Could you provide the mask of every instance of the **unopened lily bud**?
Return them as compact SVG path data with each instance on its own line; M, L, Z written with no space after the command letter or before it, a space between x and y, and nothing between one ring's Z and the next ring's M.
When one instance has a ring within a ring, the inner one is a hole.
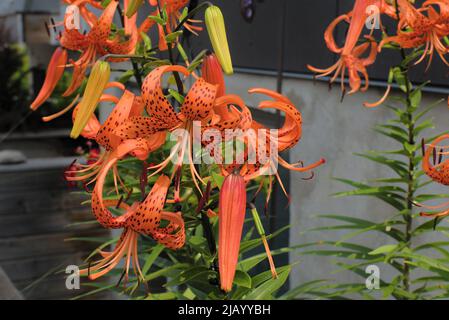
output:
M101 96L108 83L110 75L110 67L107 62L99 60L95 64L89 77L83 97L79 105L72 130L70 134L71 138L77 138L83 130L98 105Z
M244 179L241 175L233 173L227 176L224 181L220 191L219 204L219 245L218 252L219 268L221 288L227 292L231 291L237 265L241 239L246 209L246 184Z
M128 0L126 12L126 16L129 18L131 18L138 10L143 3L143 0Z
M225 73L229 75L233 73L233 68L227 39L226 32L223 15L219 7L215 6L209 6L205 12L205 20L207 29L213 48L222 67Z
M205 81L211 84L217 85L217 97L223 96L225 93L225 83L222 68L215 54L207 54L203 60L202 69L201 68L202 77Z

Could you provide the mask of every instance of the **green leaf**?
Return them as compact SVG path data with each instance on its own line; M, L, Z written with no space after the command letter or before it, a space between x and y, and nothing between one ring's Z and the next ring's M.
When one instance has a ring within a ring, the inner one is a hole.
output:
M103 0L101 1L101 5L104 9L105 8L109 5L112 0Z
M281 300L289 300L294 299L301 295L303 295L309 292L310 291L315 290L317 289L317 285L325 283L328 280L313 280L315 281L310 281L298 286L293 289L290 290L278 298Z
M190 265L186 263L180 263L172 265L169 266L156 271L145 276L145 281L147 281L147 282L157 278L160 277L166 276L175 271L182 269L188 268Z
M407 81L405 75L399 67L395 67L394 69L393 67L393 76L396 83L404 93L405 92L407 91Z
M184 97L180 94L179 93L179 92L173 89L171 89L169 88L168 90L171 96L180 104L182 104L184 101Z
M171 43L177 41L178 37L182 35L183 33L184 32L180 30L166 35L165 38L165 39L167 43Z
M144 265L142 269L142 273L145 275L147 274L154 262L160 254L164 249L165 248L163 245L159 244L154 247L153 248L151 252L146 259Z
M164 286L166 287L177 286L183 284L185 284L192 280L196 278L203 278L208 279L209 276L212 276L216 274L216 273L203 266L194 266L180 273L177 277L170 281Z
M134 76L134 70L129 70L121 74L117 81L124 84L130 80L130 78Z
M381 254L390 253L397 249L398 247L398 245L396 244L391 244L389 245L384 245L368 253L370 255L377 255Z
M445 99L441 99L431 104L422 111L415 116L415 121L417 121L423 117L426 114L441 103L445 101Z
M396 172L399 176L403 177L407 175L408 173L406 164L402 162L397 160L391 159L381 156L366 154L364 154L356 153L356 155L360 156L381 164L385 165L389 167Z
M410 95L410 102L413 109L414 110L419 107L420 103L421 103L422 95L421 87L418 87L418 88L412 91ZM425 84L424 82L423 87Z
M413 152L415 152L416 151L419 146L420 145L414 144L412 145L407 142L405 142L404 145L405 150L407 151L410 156Z
M145 52L147 52L151 50L152 48L152 44L151 39L146 33L142 32L140 34L144 44Z
M427 129L434 128L434 124L432 120L428 119L419 124L414 128L413 132L415 136L419 134L424 130Z
M215 183L216 187L217 186L220 190L222 186L225 178L221 175L215 172L212 172L212 178Z
M263 244L262 239L260 238L255 238L257 239L253 239L246 241L242 241L240 247L240 254L244 253L257 247ZM266 236L267 240L271 239L279 235L284 232L290 228L290 225L288 225L283 227L271 234Z
M260 300L271 299L276 291L281 288L283 284L287 281L289 274L291 270L291 266L285 266L278 269L278 277L274 279L272 278L264 282L243 298L246 300Z
M236 270L235 276L233 282L235 284L239 286L241 286L245 288L251 288L252 286L252 280L250 276L245 272L241 270Z
M147 19L150 19L154 21L158 24L161 25L165 25L166 23L166 21L162 18L159 16L155 16L151 15L147 17L149 18Z

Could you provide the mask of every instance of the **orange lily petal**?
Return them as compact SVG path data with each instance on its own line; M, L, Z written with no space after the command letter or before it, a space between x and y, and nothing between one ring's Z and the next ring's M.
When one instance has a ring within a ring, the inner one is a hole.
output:
M37 110L51 95L62 76L64 72L64 67L67 62L67 50L58 47L55 51L52 57L48 66L46 76L42 87L39 93L31 105L31 110Z

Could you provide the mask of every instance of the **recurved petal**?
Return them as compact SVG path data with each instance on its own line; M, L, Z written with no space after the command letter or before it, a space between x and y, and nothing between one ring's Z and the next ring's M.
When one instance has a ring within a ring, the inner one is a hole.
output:
M168 124L174 124L178 122L178 117L172 106L163 93L161 85L161 79L164 73L174 71L182 73L186 76L189 75L189 71L183 66L163 66L155 69L146 77L142 86L142 97L148 114L157 118Z
M98 43L107 40L111 31L111 27L116 10L119 3L117 0L112 0L104 10L100 17L89 33L88 36L93 43Z
M135 139L137 140L128 140L124 142L113 152L106 158L98 175L94 189L92 193L92 200L91 204L93 213L95 217L101 225L107 228L122 228L130 215L132 215L131 211L127 212L127 214L117 217L115 217L105 204L103 197L103 191L106 178L109 172L118 161L131 152L138 150L145 150L147 147L144 141Z
M193 85L186 96L182 105L180 109L182 114L187 118L191 120L200 120L208 117L210 113L213 108L216 96L217 90L217 86L206 82L203 78L199 78Z
M137 116L129 119L125 121L120 125L116 128L114 133L119 137L123 139L146 138L159 131L170 128L171 127L167 124L154 117L149 117Z
M134 215L127 220L126 226L137 232L150 235L159 227L160 223L162 210L164 206L168 189L170 184L170 180L166 175L161 175L155 183L150 192L142 203L137 207Z
M118 126L119 126L127 120L130 114L134 101L135 95L126 89L121 98L105 122L101 127L97 135L96 140L99 144L103 146L107 150L111 150L117 146L120 142L121 138L114 134L114 132Z
M34 110L38 109L51 95L55 88L58 82L61 78L64 72L64 67L67 62L67 50L58 47L55 51L52 57L48 66L46 76L42 87L39 93L31 105L31 109Z
M168 221L167 227L162 228L158 228L154 231L152 235L154 239L168 248L174 250L181 248L185 242L185 228L184 221L182 217L180 212L176 213L168 212L162 212L161 217L164 220Z

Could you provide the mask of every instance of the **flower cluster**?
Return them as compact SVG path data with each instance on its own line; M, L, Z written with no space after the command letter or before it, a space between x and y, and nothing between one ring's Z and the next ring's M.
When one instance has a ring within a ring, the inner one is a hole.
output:
M316 73L318 77L330 76L330 84L341 76L341 87L344 95L345 91L344 77L348 74L350 90L349 94L367 90L369 82L367 67L375 63L378 53L387 46L393 46L405 49L425 48L414 64L421 63L427 56L429 67L435 51L443 61L448 66L445 56L449 51L447 40L449 33L449 0L427 0L418 8L408 0L356 0L352 11L337 17L326 29L324 36L328 49L339 56L338 61L332 66L326 69L317 68L309 65L308 69ZM388 36L382 26L380 19L380 15L385 15L397 21L396 35ZM349 26L343 47L338 46L334 36L335 28L345 21ZM363 104L367 107L375 107L384 102L390 90L389 85L384 95L378 102ZM372 36L377 25L382 31L382 38L379 42ZM370 32L362 37L363 30L366 25L371 28ZM362 88L362 76L366 82Z
M216 6L206 8L206 24L215 54L209 53L202 57L201 77L186 59L184 66L173 62L153 67L146 75L136 93L119 82L110 82L110 63L133 58L136 49L145 39L145 34L153 25L157 25L160 37L159 50L170 50L177 47L185 58L179 43L172 35L180 30L178 23L193 32L201 30L184 10L188 1L177 0L149 1L149 5L157 8L140 26L136 26L136 16L143 1L125 1L124 28L111 27L113 16L120 2L113 0L103 9L98 1L65 1L69 4L76 4L91 30L85 34L67 28L65 22L59 38L61 44L51 60L43 88L31 106L35 110L48 98L66 67L73 67L73 79L66 95L79 88L87 70L93 65L80 101L78 95L72 104L60 112L44 119L49 121L72 109L73 121L72 138L81 136L101 146L101 152L90 163L73 165L66 171L66 179L71 182L82 182L86 188L92 184L91 203L93 215L104 228L124 230L112 252L100 252L102 258L80 272L94 280L115 268L124 257L126 279L131 266L139 280L145 280L139 264L138 245L139 235L144 235L173 250L181 248L186 241L186 228L182 212L167 211L167 205L185 202L181 173L186 169L203 206L208 202L212 188L221 188L217 214L209 207L209 215L219 215L219 232L218 255L222 290L231 290L236 267L246 208L246 187L249 182L271 171L285 191L276 169L277 164L297 172L308 171L324 163L324 158L306 167L302 162L291 164L277 154L296 146L302 135L302 115L288 98L271 90L256 88L248 91L253 94L262 94L269 98L260 103L259 108L276 110L285 114L284 125L274 133L253 119L251 111L240 96L226 93L223 70L229 75L233 72L224 29L223 16ZM194 145L198 144L214 159L221 158L225 144L242 143L246 147L236 154L242 161L216 162L217 174L223 178L222 186L211 184L212 178L201 171L195 163ZM126 158L134 158L143 162L144 169L140 178L143 198L128 205L130 187L123 181L119 163ZM106 100L115 106L106 121L102 124L94 113L98 104ZM172 143L170 154L156 163L147 165L148 156ZM195 135L194 124L199 124L202 132L212 129L220 134L220 139L204 139ZM67 65L67 50L81 51L81 58ZM182 81L178 91L170 89L170 84L175 78ZM234 141L229 141L225 132L230 130L239 132ZM276 273L265 238L263 238L274 277ZM90 7L101 9L103 14L98 18L90 11ZM112 87L120 92L119 97L105 92ZM112 176L113 186L110 190L106 181ZM173 142L173 132L182 129ZM164 85L164 75L169 77L168 86ZM185 83L193 83L189 90L185 90ZM115 200L105 196L116 192ZM249 161L254 153L258 156L255 161ZM149 184L152 188L148 194L144 191ZM253 130L262 133L256 136L252 135ZM270 189L274 179L269 176Z

